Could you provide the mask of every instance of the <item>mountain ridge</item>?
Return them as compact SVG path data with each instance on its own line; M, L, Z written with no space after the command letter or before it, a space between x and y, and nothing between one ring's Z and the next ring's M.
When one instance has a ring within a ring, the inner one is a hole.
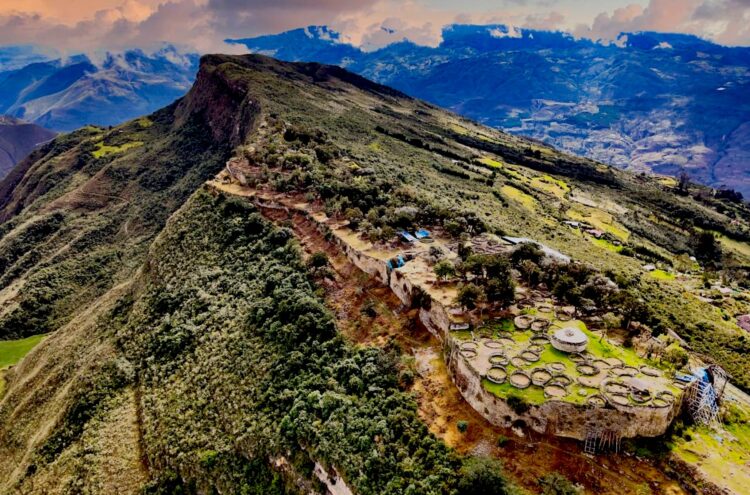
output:
M724 47L693 36L647 32L622 34L618 42L607 45L584 39L576 39L566 33L511 28L501 25L451 25L444 29L442 42L436 47L422 47L409 42L390 45L367 53L335 37L315 35L323 28L311 27L263 37L226 40L286 60L308 60L313 56L322 62L336 64L489 125L537 138L565 150L631 170L677 175L685 170L695 179L717 188L733 188L750 197L750 172L744 164L748 153L742 125L750 120L750 111L743 96L750 86L750 48Z
M742 283L750 258L735 248L750 241L747 206L730 198L713 197L705 187L689 184L687 192L651 177L635 175L478 124L337 67L277 61L264 56L204 55L197 81L185 97L155 113L112 128L87 127L59 137L32 153L0 186L0 339L51 332L25 361L7 373L8 385L0 404L0 490L41 493L53 487L103 493L247 493L324 492L334 481L362 494L415 493L469 495L486 486L503 495L515 494L497 463L447 447L464 416L448 416L443 431L426 428L412 384L420 379L409 350L420 332L414 307L395 312L372 301L378 289L361 294L362 274L353 275L352 298L363 303L341 316L329 292L335 253L321 266L314 250L304 251L288 219L275 222L252 200L254 191L313 206L343 226L356 221L363 235L394 243L397 230L419 226L452 234L451 243L482 234L529 236L571 256L591 283L587 290L618 288L643 294L643 301L631 300L639 326L663 334L674 329L700 353L722 362L747 389L750 352L731 321L714 316L720 310L681 287L642 272L644 262L672 266L672 257L692 254ZM258 173L224 185L243 194L224 193L209 184L223 180L215 174L242 164ZM719 252L694 245L693 237L706 229L731 242ZM578 218L601 227L603 239L595 239L563 222ZM349 341L342 328L372 334L366 345ZM599 481L576 467L569 474L592 488ZM622 477L620 486L635 490L638 482ZM523 480L529 490L541 487L536 477ZM390 328L395 316L411 323ZM494 429L487 441L499 443Z

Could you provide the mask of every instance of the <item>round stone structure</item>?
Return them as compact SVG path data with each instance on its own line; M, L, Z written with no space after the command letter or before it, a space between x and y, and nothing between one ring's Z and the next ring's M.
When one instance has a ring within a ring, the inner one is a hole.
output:
M554 348L560 351L570 353L579 353L585 350L588 342L588 338L580 329L573 327L565 327L554 332L550 339L550 342Z

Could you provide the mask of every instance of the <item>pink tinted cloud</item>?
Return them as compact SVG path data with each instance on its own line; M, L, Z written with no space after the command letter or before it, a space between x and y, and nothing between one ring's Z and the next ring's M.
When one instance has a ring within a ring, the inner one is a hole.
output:
M578 36L596 39L613 40L622 32L652 31L688 33L712 39L720 43L734 45L750 45L750 0L650 0L649 4L644 8L637 4L633 4L617 9L611 13L605 12L598 15L591 25L580 25L574 31Z
M590 24L575 27L567 24L561 3L511 1L499 2L494 10L465 12L461 3L437 8L425 0L191 0L77 0L74 8L59 0L1 0L0 5L0 44L31 43L53 46L63 51L80 51L113 50L136 46L148 49L169 41L201 52L239 50L222 43L224 38L267 34L312 24L327 24L339 30L355 44L373 48L406 38L420 44L434 45L440 42L443 25L454 23L504 23L511 26L541 29L571 29L576 35L596 39L615 39L619 33L646 30L693 33L727 44L750 44L750 0L650 0L646 8L634 3L597 15Z

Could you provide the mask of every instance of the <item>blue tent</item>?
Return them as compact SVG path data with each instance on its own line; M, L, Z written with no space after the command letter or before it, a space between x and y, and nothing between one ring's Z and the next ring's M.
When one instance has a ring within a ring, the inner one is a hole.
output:
M430 232L424 229L420 229L415 232L415 237L418 239L428 238L430 236Z
M417 242L417 239L406 231L400 231L399 234L408 242L413 243Z

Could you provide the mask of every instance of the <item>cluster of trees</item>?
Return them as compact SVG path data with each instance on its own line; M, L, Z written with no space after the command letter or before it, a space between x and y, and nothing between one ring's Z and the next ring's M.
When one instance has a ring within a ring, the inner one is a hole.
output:
M152 253L144 294L118 308L112 323L124 355L134 364L141 389L147 455L155 477L148 491L161 494L178 489L240 493L283 493L284 484L268 473L273 460L282 456L291 463L295 474L313 480L312 469L315 461L337 470L356 493L503 494L511 492L496 463L462 458L429 433L417 414L414 399L399 387L399 351L349 346L336 332L334 319L316 295L312 272L326 268L325 256L312 255L307 266L302 262L298 246L289 231L271 226L248 203L200 192L170 225Z
M474 309L478 304L487 302L491 304L504 306L513 302L515 294L515 285L511 272L510 262L506 256L498 254L489 255L479 254L468 254L467 250L463 250L466 257L456 263L444 259L437 262L434 267L434 271L439 280L444 280L459 275L462 280L462 284L458 291L457 302L466 309Z
M249 159L255 163L262 163L279 171L264 174L265 179L272 183L275 189L282 191L311 191L325 202L326 212L329 216L339 216L348 219L351 227L360 231L373 242L392 239L400 229L411 229L421 226L442 225L449 234L457 238L463 233L480 233L486 231L486 225L474 212L466 211L460 212L447 208L437 207L407 189L394 186L393 182L379 177L372 177L369 169L361 167L349 158L341 163L341 167L331 166L332 162L347 155L346 151L341 149L324 133L301 126L284 126L277 121L276 126L284 139L280 142L271 142L250 152Z

